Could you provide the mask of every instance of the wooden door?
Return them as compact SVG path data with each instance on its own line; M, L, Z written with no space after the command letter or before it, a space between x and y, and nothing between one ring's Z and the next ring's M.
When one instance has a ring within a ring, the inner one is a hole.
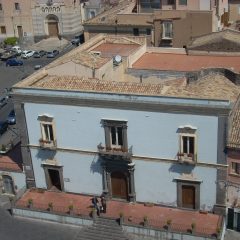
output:
M17 26L18 35L20 39L23 38L23 30L22 26Z
M187 208L195 209L195 187L193 186L182 186L182 207Z
M119 172L113 172L111 175L112 194L113 199L114 198L119 198L128 200L127 199L128 194L127 187L127 179L125 175L123 173Z
M56 22L49 22L48 25L49 36L58 36L58 23Z
M49 176L51 183L52 186L50 187L53 188L55 187L56 189L61 191L62 190L61 185L60 177L59 175L59 171L57 170L49 169L48 172L49 172Z

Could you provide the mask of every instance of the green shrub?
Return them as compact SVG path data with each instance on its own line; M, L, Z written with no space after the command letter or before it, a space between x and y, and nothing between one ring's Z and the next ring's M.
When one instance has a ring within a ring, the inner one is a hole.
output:
M15 45L17 43L18 39L17 37L8 37L10 38L6 38L4 41L5 44L8 45Z

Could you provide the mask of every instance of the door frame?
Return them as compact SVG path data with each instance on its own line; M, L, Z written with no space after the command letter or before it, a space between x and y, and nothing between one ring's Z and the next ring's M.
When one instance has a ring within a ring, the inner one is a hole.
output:
M119 172L123 173L126 177L127 183L127 197L126 201L132 202L136 202L135 184L134 178L135 164L130 161L127 161L117 157L117 159L116 160L114 156L112 156L108 158L106 157L101 157L100 159L103 172L102 178L103 180L103 195L108 199L112 199L112 194L111 177L111 173L115 172Z
M64 187L63 170L63 166L52 165L42 164L42 166L44 170L46 182L47 188L49 190L51 189L52 185L51 179L49 174L49 170L53 170L58 171L59 176L60 180L61 189L62 193L64 191Z
M50 38L51 37L49 31L49 23L56 23L57 31L57 35L56 35L57 37L60 33L59 22L59 18L54 14L50 14L46 16L45 21L45 26L46 36L47 34Z
M200 209L200 181L192 181L180 179L177 179L177 206L181 208L187 209L198 210ZM182 196L182 186L190 186L195 188L195 208L187 208L183 207Z

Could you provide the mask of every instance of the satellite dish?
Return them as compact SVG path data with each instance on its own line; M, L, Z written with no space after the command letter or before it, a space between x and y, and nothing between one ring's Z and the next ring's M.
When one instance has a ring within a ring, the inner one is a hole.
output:
M122 62L122 57L120 55L116 55L114 58L114 61L118 64Z

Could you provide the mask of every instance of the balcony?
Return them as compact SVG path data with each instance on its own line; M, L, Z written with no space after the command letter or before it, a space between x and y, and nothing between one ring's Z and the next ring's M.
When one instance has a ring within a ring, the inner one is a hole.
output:
M197 154L188 153L190 154L184 153L180 153L180 151L177 155L179 163L194 164L192 165L196 164L197 158Z
M48 140L43 140L42 138L40 139L39 140L39 144L41 148L46 149L55 150L57 147L57 141L55 140L52 141Z
M121 148L108 148L104 146L103 147L101 142L97 147L99 152L100 156L102 156L110 158L121 158L125 160L130 160L132 156L132 146L126 151L125 151Z

